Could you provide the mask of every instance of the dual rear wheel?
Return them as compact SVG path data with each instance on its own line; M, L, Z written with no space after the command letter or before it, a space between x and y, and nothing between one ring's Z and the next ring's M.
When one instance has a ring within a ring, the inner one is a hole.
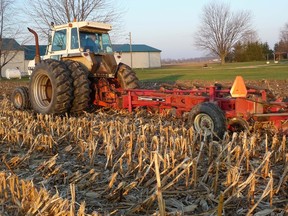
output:
M90 83L88 79L88 72L77 62L68 60L64 62L48 59L37 64L31 76L30 80L29 91L27 87L19 87L14 90L12 94L12 101L15 108L23 110L31 107L35 112L45 114L63 114L69 112L75 114L81 113L88 105L90 90Z

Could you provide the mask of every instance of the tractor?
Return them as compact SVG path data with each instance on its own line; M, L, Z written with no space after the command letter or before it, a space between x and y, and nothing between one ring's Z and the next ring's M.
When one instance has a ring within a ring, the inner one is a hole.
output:
M108 32L111 30L111 25L103 23L82 21L80 22L72 22L67 24L55 26L51 24L51 35L45 56L40 57L39 50L38 34L33 30L28 28L29 31L34 34L36 46L35 67L31 75L30 80L29 88L23 87L19 87L15 89L12 95L12 100L15 107L19 109L26 109L31 107L35 112L45 114L63 114L68 112L74 114L79 114L94 107L93 102L95 94L105 97L105 95L98 92L102 89L111 88L118 88L129 89L138 88L138 79L129 66L118 61L118 56L112 51L112 46ZM93 42L91 38L95 39Z
M171 88L163 88L156 90L140 89L138 79L134 71L128 66L120 62L113 52L108 32L112 29L109 24L81 21L83 22L72 22L64 25L52 26L51 39L48 45L47 53L41 60L39 53L38 35L33 29L28 30L34 34L36 46L35 67L31 75L29 87L17 87L13 92L11 97L15 108L22 110L31 108L37 113L62 115L68 113L72 115L78 115L85 111L91 112L95 109L103 107L118 109L126 109L132 111L138 108L143 108L150 112L163 113L171 113L176 117L182 118L193 126L197 133L221 138L227 129L232 131L249 130L251 125L257 122L272 122L274 128L283 132L288 129L288 103L282 99L270 97L266 89L247 88L242 77L237 76L232 87L225 87L218 85L203 87L195 87L191 89Z

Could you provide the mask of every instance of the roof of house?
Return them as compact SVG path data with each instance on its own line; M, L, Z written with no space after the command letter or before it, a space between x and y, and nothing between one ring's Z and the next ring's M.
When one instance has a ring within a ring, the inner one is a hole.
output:
M0 40L0 49L5 50L21 50L22 48L20 44L13 38L2 38L2 40Z
M25 60L33 60L35 56L36 52L36 46L34 45L25 45L24 48L25 54L24 52L25 58ZM40 55L41 56L45 55L46 51L47 45L39 45Z
M161 52L161 50L157 49L147 45L143 44L132 44L132 52ZM119 52L130 52L130 44L113 44L112 47L114 51Z

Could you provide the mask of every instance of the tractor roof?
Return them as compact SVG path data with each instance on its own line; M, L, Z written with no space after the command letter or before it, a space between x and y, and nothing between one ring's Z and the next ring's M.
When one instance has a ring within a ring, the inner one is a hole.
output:
M65 24L54 26L54 30L59 29L70 27L76 27L80 28L81 31L87 31L91 32L96 31L102 31L106 32L111 30L112 28L113 27L109 24L96 22L90 21L80 21L78 22L72 22Z

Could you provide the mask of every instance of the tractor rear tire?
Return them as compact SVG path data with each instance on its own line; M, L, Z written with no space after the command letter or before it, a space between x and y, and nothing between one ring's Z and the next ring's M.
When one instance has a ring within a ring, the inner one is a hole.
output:
M23 110L30 109L31 107L30 101L29 98L28 88L24 86L19 86L21 87L18 87L13 90L11 98L12 102L12 103L16 109Z
M32 107L35 112L45 114L63 114L69 111L73 97L73 92L72 79L69 71L64 63L56 60L50 59L45 60L37 64L31 76L29 90L29 94Z
M91 93L90 86L90 82L88 78L89 71L85 68L78 62L70 60L66 60L65 63L67 67L71 72L71 76L73 80L74 94L74 98L72 102L72 106L70 110L71 114L79 114L83 112L88 107L90 99L90 91Z
M97 90L95 84L98 80L97 79L92 73L88 73L88 78L90 85L90 91L88 105L85 110L85 112L89 113L93 113L94 112L101 107L96 106L94 103Z
M117 79L120 84L121 88L126 89L134 89L139 88L139 80L137 77L135 72L127 65L121 63L119 66L118 72L117 75Z
M193 124L194 128L196 132L200 134L205 135L208 137L215 137L219 139L222 139L224 134L226 130L226 119L221 109L216 105L212 103L208 102L204 102L199 104L192 108L192 109L189 114L189 121L194 123Z

